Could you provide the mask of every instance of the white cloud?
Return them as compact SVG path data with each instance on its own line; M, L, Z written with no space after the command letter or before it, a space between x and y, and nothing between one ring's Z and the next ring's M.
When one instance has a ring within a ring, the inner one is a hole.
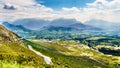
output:
M105 0L97 0L93 3L88 3L88 5L87 3L88 7L93 7L99 9L105 9L103 10L107 9L105 10L111 10L120 9L120 1L118 0L111 0L113 1Z
M13 0L15 1L9 0L0 0L0 16L1 20L6 21L4 20L11 21L21 18L43 18L48 15L48 17L53 10L50 8L48 8L42 5L38 4L33 0ZM11 10L3 9L4 5L11 5L16 7L18 9L14 10Z
M107 21L112 22L119 22L120 24L120 1L116 0L109 1L107 0L96 0L96 1L92 3L88 3L87 6L88 7L83 8L74 8L76 9L70 8L71 9L65 8L64 11L62 11L60 15L66 18L74 18L78 20L79 21L85 22L85 21L93 19L98 19ZM75 10L77 9L77 11ZM65 11L66 10L68 11ZM63 14L65 15L62 15Z
M114 0L110 1L106 0L96 0L96 1L92 3L88 3L86 7L82 8L78 8L74 7L70 8L65 8L65 7L58 11L54 10L51 8L46 7L43 5L38 4L33 0L18 0L14 1L10 0L0 0L0 16L1 20L6 20L11 21L21 18L39 18L43 19L52 20L58 18L73 18L79 21L85 22L85 21L93 19L99 19L112 22L120 22L120 1L118 0ZM15 10L9 10L3 9L4 4L7 4L12 5L16 7L18 8Z
M26 0L0 0L0 3L3 4L12 4L22 6L28 6L35 5L36 4L35 0L30 0L24 1Z
M83 8L86 9L88 10L86 11L91 12L92 12L93 18L100 19L113 22L120 22L120 18L119 20L120 16L120 1L118 0L110 0L112 1L106 0L96 0L96 1L92 3L88 3L87 6L88 4L87 8ZM86 13L87 13L87 12L84 12ZM87 14L91 14L89 13Z
M75 12L80 12L80 10L78 8L74 7L70 8L62 8L62 11L67 13L69 12L72 13L70 12L74 13L73 12L77 13Z

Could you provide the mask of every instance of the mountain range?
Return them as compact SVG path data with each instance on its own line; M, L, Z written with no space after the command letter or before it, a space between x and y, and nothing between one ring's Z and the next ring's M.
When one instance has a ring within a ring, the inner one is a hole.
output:
M117 22L110 22L102 20L96 20L95 19L85 22L86 25L88 25L99 28L103 29L105 31L119 31L120 27L120 24Z
M14 28L19 29L21 28L22 30L27 31L33 30L36 31L47 30L50 31L48 30L53 31L60 31L58 30L65 31L91 31L102 30L100 28L94 27L90 25L87 25L75 20L76 19L57 19L52 21L48 21L39 19L19 19L21 20L17 20L12 23L12 24L4 22L3 25L7 27L9 27L9 29L13 29L14 31Z
M14 25L7 22L3 22L2 25L9 29L9 30L14 31L26 32L30 32L31 30L26 28L21 25Z

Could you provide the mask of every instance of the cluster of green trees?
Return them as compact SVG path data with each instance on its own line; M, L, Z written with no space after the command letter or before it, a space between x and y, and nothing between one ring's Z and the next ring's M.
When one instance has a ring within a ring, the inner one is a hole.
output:
M103 45L116 46L120 46L120 37L118 36L102 36L106 38L101 38L101 36L92 36L90 37L86 37L82 38L78 37L79 38L74 38L74 40L79 40L80 42L89 46L92 47L99 45ZM96 40L92 39L88 39L90 38L94 38L97 37L100 39L94 39Z

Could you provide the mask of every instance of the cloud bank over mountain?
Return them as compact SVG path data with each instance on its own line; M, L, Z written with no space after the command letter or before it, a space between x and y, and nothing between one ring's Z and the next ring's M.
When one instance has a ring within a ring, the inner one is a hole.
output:
M62 7L62 9L56 10L52 8L44 6L44 5L39 3L34 0L13 0L15 1L11 0L0 0L0 21L13 21L17 19L26 18L34 18L38 19L53 20L59 18L68 18L66 19L70 18L75 19L78 21L84 22L92 19L98 19L107 21L112 22L120 22L120 1L118 0L95 0L94 2L90 3L86 3L86 6L85 7L77 8L79 7L74 7L74 6L71 8ZM5 4L7 6L12 6L16 8L16 10L12 10L4 9Z

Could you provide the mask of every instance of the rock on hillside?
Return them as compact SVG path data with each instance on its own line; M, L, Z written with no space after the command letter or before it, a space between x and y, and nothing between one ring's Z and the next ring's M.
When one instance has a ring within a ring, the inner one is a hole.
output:
M1 25L0 26L0 40L7 40L12 41L16 41L20 39L20 37L19 37L15 34L8 30L6 28Z

